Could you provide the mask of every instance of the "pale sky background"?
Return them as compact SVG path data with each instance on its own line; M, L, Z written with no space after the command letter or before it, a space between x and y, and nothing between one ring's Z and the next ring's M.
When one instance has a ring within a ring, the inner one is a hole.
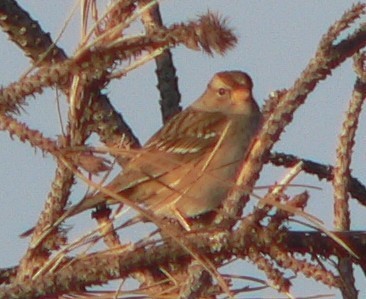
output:
M162 16L166 25L191 19L210 10L228 18L230 26L234 28L239 37L239 42L236 48L223 57L217 56L212 57L180 47L173 49L174 61L178 76L183 107L187 106L203 92L209 79L217 71L238 69L248 72L253 78L255 96L261 106L271 91L290 87L314 54L320 39L334 21L338 19L355 1L332 0L324 1L293 1L195 0L164 0L161 5ZM28 243L28 239L19 239L18 235L34 224L49 190L50 183L54 176L54 160L48 156L44 157L40 151L35 152L29 145L10 138L7 133L0 132L0 178L2 183L0 190L1 207L0 214L0 255L1 267L12 266L19 261ZM332 77L320 84L297 113L291 125L287 129L274 149L319 162L333 164L335 160L335 150L339 133L355 79L352 69L352 61L348 60L334 72ZM112 102L122 113L142 142L154 133L161 125L160 109L158 105L159 96L156 87L155 66L153 61L123 79L113 83L108 90ZM59 1L54 0L23 0L18 3L29 12L53 38L57 37L76 0ZM55 91L48 90L40 97L27 100L26 114L20 118L50 137L61 134L56 108ZM0 33L0 59L3 70L0 74L0 81L3 86L17 80L29 66L29 62L18 48L8 41L5 33ZM295 182L323 187L323 191L313 191L309 206L311 212L325 221L328 228L332 228L332 194L329 185L304 175ZM362 114L352 165L354 175L362 182L366 183L365 164L365 118ZM80 35L79 17L75 16L59 43L70 56L77 47ZM338 294L335 290L311 282L301 277L294 291L297 295ZM352 201L352 229L366 229L363 217L366 212L365 208ZM261 178L260 184L269 184L280 179L287 171L281 168L275 171L266 171ZM365 284L365 276L357 268L358 288ZM366 291L361 289L360 298L366 295ZM251 292L245 298L259 295ZM263 277L259 272L253 272L258 276ZM303 189L293 190L298 193ZM76 201L81 198L73 197Z

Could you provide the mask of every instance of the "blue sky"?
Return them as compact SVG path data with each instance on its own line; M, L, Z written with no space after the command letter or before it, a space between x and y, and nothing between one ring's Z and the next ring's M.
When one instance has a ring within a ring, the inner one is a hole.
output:
M319 41L330 25L342 15L356 1L271 1L173 0L164 0L161 5L162 16L166 25L191 19L210 10L225 16L240 38L236 48L223 57L217 56L212 57L180 47L172 50L178 77L183 106L188 105L202 93L209 79L216 71L239 69L247 72L253 77L255 97L261 106L271 91L290 87L314 54ZM31 147L16 140L12 141L3 131L0 135L1 190L0 197L2 202L0 240L1 247L0 258L3 267L13 265L19 260L27 245L27 240L17 238L18 234L33 225L47 195L54 172L54 162L52 158L43 156L41 152L35 152ZM352 68L352 61L348 60L325 82L321 83L297 113L292 124L287 129L274 149L324 163L334 164L337 139L352 90L355 78ZM161 126L160 110L157 104L159 99L153 61L118 82L114 82L107 91L115 107L121 112L143 142ZM17 2L30 13L53 38L57 36L74 4L75 0L59 1L22 0ZM28 101L27 114L20 118L51 137L61 134L56 108L55 91L49 90L40 97ZM0 73L0 79L3 86L17 80L30 64L28 60L1 32L0 37L2 70L12 70ZM332 195L330 187L308 176L304 176L296 182L323 187L322 191L312 191L311 211L326 222L330 229L332 222ZM365 117L362 115L352 165L353 175L366 182L365 167ZM75 16L61 38L60 44L70 56L78 45L80 34L79 16ZM272 170L268 169L261 179L261 184L269 184L279 180L287 171L283 169ZM365 209L352 201L354 216L352 227L356 229L364 229L363 213ZM305 285L296 286L298 291L311 295L315 292L336 293L325 287L319 291L318 286L301 279ZM364 283L364 277L357 271L359 282Z

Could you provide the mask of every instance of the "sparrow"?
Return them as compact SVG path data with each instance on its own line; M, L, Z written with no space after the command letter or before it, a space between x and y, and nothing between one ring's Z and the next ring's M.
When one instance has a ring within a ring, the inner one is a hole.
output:
M247 153L260 125L262 114L252 95L253 84L249 75L240 71L223 71L215 74L209 83L204 93L186 109L172 117L160 130L155 133L127 164L123 169L105 188L144 206L156 215L162 217L175 218L187 229L186 219L200 215L218 208L232 187L241 164ZM101 192L92 195L88 195L78 204L70 208L68 217L97 206L102 203L113 204L122 203Z

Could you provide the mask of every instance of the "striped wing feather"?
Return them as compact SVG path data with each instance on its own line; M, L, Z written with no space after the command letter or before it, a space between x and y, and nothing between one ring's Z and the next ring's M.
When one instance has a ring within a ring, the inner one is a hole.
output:
M156 179L184 164L197 161L200 159L203 153L212 150L215 146L219 138L220 128L224 126L226 122L226 117L222 113L214 112L216 113L202 112L188 108L174 117L148 141L135 158L131 162L127 164L121 176L117 176L107 187L116 192L120 192L138 185L145 182ZM208 117L207 113L211 114Z

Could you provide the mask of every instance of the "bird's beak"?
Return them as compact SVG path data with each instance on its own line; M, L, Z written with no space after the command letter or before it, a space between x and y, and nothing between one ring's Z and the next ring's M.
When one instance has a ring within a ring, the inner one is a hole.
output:
M239 87L241 88L235 88L232 92L232 102L238 104L239 104L246 100L247 98L251 97L251 92L248 88L244 87Z

